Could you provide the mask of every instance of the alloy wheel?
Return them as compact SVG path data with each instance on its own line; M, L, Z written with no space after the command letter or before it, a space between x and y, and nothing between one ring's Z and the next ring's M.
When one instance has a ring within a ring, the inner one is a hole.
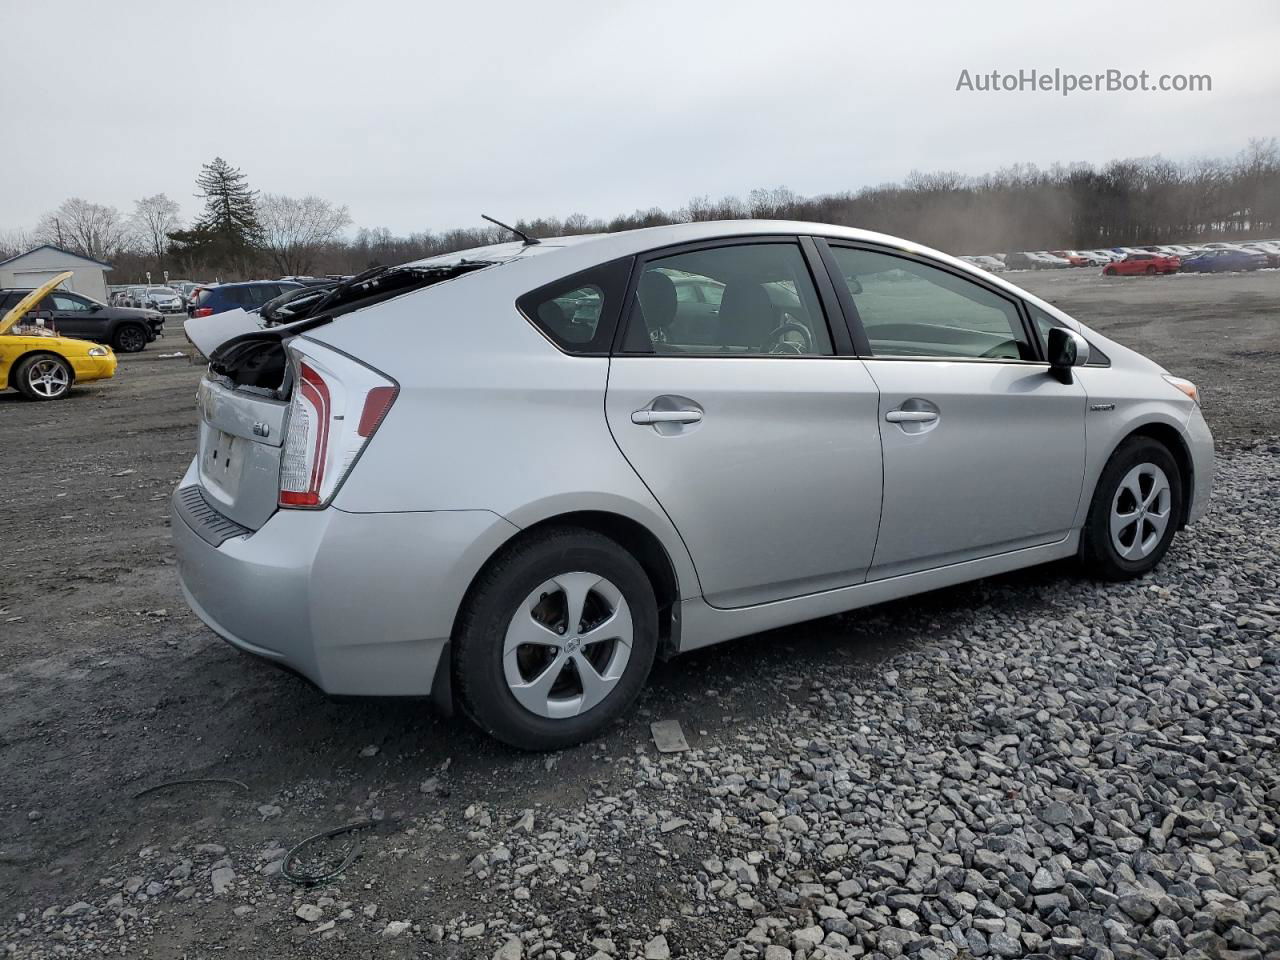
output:
M1110 530L1113 546L1121 558L1130 561L1140 560L1152 554L1160 544L1170 520L1172 496L1168 477L1160 467L1150 463L1143 463L1132 468L1121 481L1113 498L1110 520Z
M57 360L47 357L37 359L27 367L27 382L33 392L47 399L57 398L67 391L70 383L70 377L64 365Z
M503 649L503 667L508 688L518 703L533 714L552 719L572 718L593 709L607 697L622 678L631 655L634 630L630 608L620 590L608 579L586 572L572 572L552 577L530 592L517 609L507 629Z
M123 352L137 352L141 350L145 347L145 337L141 330L135 327L129 326L119 332L118 337L119 346Z

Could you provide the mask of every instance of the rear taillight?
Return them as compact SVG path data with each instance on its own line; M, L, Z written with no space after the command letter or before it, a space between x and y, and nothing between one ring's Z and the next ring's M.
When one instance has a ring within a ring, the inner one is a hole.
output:
M386 376L348 357L310 343L305 355L290 347L294 381L281 462L279 506L293 508L316 508L325 506L331 500L395 401L399 387Z
M194 318L198 318L213 315L213 308L201 307L195 309L192 315Z

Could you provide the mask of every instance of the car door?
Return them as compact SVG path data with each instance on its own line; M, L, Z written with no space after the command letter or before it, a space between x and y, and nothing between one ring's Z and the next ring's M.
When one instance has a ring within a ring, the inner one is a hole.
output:
M86 339L102 339L104 335L105 325L89 301L75 295L62 292L53 292L49 297L54 327L60 335L71 338Z
M848 355L848 328L840 327L834 340L811 268L816 261L794 237L712 243L658 251L637 260L621 339L610 362L605 411L615 442L669 516L690 551L706 601L718 607L742 607L860 583L872 559L880 509L881 477L876 390L862 362ZM712 325L704 311L687 317L675 283L699 280L724 291ZM785 308L775 305L765 285L792 284L797 300ZM825 276L820 275L828 307L834 309L834 295ZM689 329L701 332L692 343L680 338Z
M1068 536L1081 494L1084 472L1086 395L1080 383L1064 384L1048 374L1038 339L1030 336L1021 305L1009 294L938 262L864 245L831 244L824 253L853 328L854 340L879 391L878 425L883 451L884 493L879 535L869 579L876 580L1056 541Z

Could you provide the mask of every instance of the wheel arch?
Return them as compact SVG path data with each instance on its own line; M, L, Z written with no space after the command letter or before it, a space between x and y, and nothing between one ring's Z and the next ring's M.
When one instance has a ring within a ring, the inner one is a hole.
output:
M1194 466L1189 447L1181 431L1170 423L1159 420L1151 420L1133 427L1112 448L1103 462L1104 467L1121 447L1132 438L1143 437L1152 439L1168 449L1178 467L1183 493L1180 515L1177 519L1177 530L1185 529L1193 497L1195 478Z
M616 542L634 556L644 570L654 590L659 616L659 654L667 656L679 651L679 620L680 582L673 559L659 537L638 520L620 513L598 509L584 509L553 514L523 527L502 543L486 558L473 575L455 614L451 634L452 639L477 583L488 569L503 555L529 538L551 527L575 527L598 533Z
M500 557L530 537L550 527L576 527L592 531L608 537L630 552L642 566L654 590L659 616L659 657L669 657L679 652L680 628L680 581L675 564L661 539L644 524L632 517L606 509L580 509L551 514L526 525L500 543L476 568L454 613L449 638L436 669L430 697L436 710L444 716L453 716L455 705L453 683L453 646L461 620L483 575Z
M0 384L0 388L13 388L13 375L28 359L38 356L50 356L62 361L69 371L70 380L68 386L74 385L76 381L76 372L74 366L68 358L52 350L34 347L16 357L9 365L6 375L5 383Z

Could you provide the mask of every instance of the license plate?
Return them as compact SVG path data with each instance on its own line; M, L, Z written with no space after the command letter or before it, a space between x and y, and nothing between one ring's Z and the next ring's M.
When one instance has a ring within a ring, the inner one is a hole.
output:
M234 501L244 461L246 439L238 437L208 426L204 453L202 459L202 473L206 484L217 488L230 500Z

